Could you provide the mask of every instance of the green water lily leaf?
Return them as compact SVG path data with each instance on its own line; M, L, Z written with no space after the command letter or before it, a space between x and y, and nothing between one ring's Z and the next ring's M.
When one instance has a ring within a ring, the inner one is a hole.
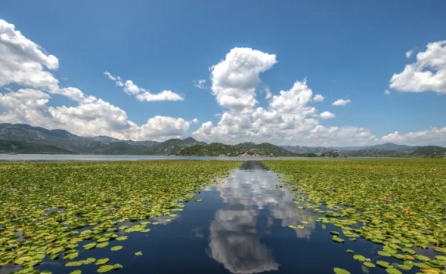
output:
M101 258L103 259L99 259L96 261L96 265L102 265L106 264L109 260L109 258Z
M371 262L366 261L366 262L363 263L364 265L370 268L374 268L375 266L376 265Z
M88 243L90 244L86 244L82 247L87 250L93 249L96 245L96 243Z
M71 253L64 255L63 259L66 260L70 260L74 259L78 257L79 253L75 252Z
M135 255L137 256L141 256L144 254L140 251L136 252L135 251Z
M350 274L350 272L344 269L336 267L334 267L334 273L339 274Z
M120 264L114 264L113 267L114 270L120 269L124 267Z
M385 261L378 260L376 263L376 265L377 265L383 268L387 268L391 266L390 263L389 263Z
M332 240L335 242L339 243L343 243L345 240L337 236L333 236Z
M123 241L128 239L128 236L120 236L115 239L118 241Z
M413 268L413 264L411 265L403 264L399 264L398 267L399 268L403 270L408 270L408 271L412 269Z
M111 251L117 251L122 249L124 247L122 246L115 246L111 248Z
M436 255L435 258L439 260L446 261L446 256L438 255Z
M395 268L391 267L387 268L386 267L386 272L390 274L401 274L403 273L399 270Z
M366 261L366 259L363 255L357 254L356 253L353 257L354 259L362 262Z
M80 270L77 270L70 272L70 274L80 274L83 272Z
M114 269L114 266L112 265L104 265L100 266L98 270L97 271L97 272L102 273L108 272Z
M347 249L346 252L351 253L355 253L353 250L349 249Z
M430 258L426 256L417 254L418 255L414 255L415 258L421 261L426 261L424 262L429 261L430 261Z
M101 242L103 243L99 243L95 246L98 248L102 248L108 246L109 242Z

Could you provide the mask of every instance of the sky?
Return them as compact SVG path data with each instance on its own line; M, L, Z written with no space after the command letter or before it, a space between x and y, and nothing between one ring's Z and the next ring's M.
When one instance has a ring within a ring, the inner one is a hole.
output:
M201 141L234 144L242 142L268 142L279 145L331 146L364 146L389 142L410 145L446 145L446 0L419 1L411 0L339 1L327 0L235 1L173 0L151 1L142 0L50 1L0 1L0 123L22 123L53 129L64 129L81 136L105 135L121 139L160 141L191 136Z

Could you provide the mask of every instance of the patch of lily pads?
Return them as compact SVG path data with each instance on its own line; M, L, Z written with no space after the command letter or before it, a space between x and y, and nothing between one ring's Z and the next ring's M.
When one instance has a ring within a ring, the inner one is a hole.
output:
M77 260L80 253L94 249L107 247L112 251L124 253L122 243L129 238L128 233L148 233L150 229L148 219L167 217L165 223L169 222L176 216L174 212L183 210L184 203L189 201L205 186L214 182L239 166L240 162L224 161L141 161L137 162L78 162L39 163L35 162L19 163L2 163L0 167L0 268L11 263L22 267L14 273L37 273L36 267L45 260L63 260L66 267L79 267L89 264L96 264L100 273L122 269L122 265L116 262L109 262L109 258ZM77 274L81 273L80 269L75 269L70 273ZM134 256L142 256L142 252L136 252ZM39 273L52 273L44 270Z
M384 268L387 273L395 274L411 271L415 268L421 273L446 274L446 161L441 159L404 159L380 160L350 160L334 161L330 160L310 161L295 160L285 161L262 161L267 168L281 174L295 194L298 201L307 203L306 207L321 216L316 220L324 225L331 224L340 229L341 233L337 231L331 231L334 242L341 243L347 239L354 241L361 238L380 246L376 257L372 259L354 253L351 249L346 252L353 253L352 258L362 264L363 271L377 267ZM433 250L433 256L422 255L420 251L428 248ZM345 269L335 268L334 273L350 273Z

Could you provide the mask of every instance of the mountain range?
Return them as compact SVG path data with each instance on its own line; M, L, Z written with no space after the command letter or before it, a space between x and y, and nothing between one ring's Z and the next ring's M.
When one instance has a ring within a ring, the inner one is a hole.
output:
M36 127L25 124L16 124L2 123L0 127L0 153L39 153L62 154L91 154L114 155L186 155L209 156L305 156L312 157L329 154L330 152L337 151L347 157L415 157L446 158L446 148L437 146L411 146L388 143L363 147L318 147L296 146L279 146L268 143L257 144L250 142L246 142L235 145L230 145L219 143L207 143L198 141L191 137L183 139L170 139L163 142L151 141L143 141L121 140L107 136L82 137L60 129L51 130L40 127Z

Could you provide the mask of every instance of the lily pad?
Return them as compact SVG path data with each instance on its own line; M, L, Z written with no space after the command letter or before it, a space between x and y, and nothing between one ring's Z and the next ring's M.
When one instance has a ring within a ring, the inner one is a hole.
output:
M117 237L116 240L119 241L123 241L128 239L128 236L119 236L121 237Z
M102 265L106 264L109 260L109 258L101 258L103 259L99 259L96 261L96 265Z
M341 268L335 267L334 269L334 273L339 274L350 274L350 272L346 270Z
M114 269L114 266L112 265L104 265L100 266L98 270L97 271L97 272L102 273L108 272Z
M115 246L111 248L111 251L117 251L122 249L124 247L122 246Z

